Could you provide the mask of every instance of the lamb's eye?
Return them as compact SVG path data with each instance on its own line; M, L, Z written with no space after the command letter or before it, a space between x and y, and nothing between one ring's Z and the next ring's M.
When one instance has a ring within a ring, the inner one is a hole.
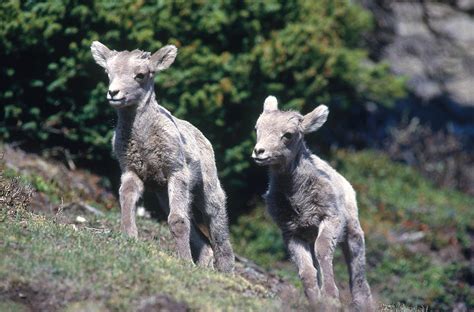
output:
M143 80L145 78L145 74L141 73L139 73L135 75L135 79L139 80Z
M288 132L287 132L283 135L283 139L284 138L287 140L291 140L293 136L293 134Z

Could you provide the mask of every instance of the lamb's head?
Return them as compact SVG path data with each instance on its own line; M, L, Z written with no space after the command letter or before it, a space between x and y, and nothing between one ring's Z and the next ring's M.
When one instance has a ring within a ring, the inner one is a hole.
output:
M153 54L139 50L127 51L119 51L111 50L98 41L94 41L91 46L91 52L97 64L104 68L109 77L109 86L107 94L107 98L109 102L113 107L118 108L135 105L141 101L145 96L150 94L153 90L154 76L156 72L166 69L173 63L177 53L177 48L172 45L168 45L162 48Z
M282 111L278 109L278 104L277 99L273 96L268 96L264 103L264 110L257 121L255 129L257 137L257 142L253 152L252 157L257 164L262 166L267 165L284 165L293 159L302 146L304 134L316 131L325 123L329 112L328 108L324 105L320 105L311 112L303 116L299 113L294 111Z

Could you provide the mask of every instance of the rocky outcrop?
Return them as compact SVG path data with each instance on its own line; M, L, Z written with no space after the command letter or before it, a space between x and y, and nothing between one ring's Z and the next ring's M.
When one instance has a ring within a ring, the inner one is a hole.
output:
M400 1L378 0L362 0L362 4L374 13L376 25L375 33L371 35L372 56L377 59L383 59L388 62L395 73L407 76L409 90L414 98L410 99L410 104L417 103L422 104L425 108L434 107L449 114L443 118L450 117L456 123L460 123L465 130L474 134L474 76L474 0L440 1Z
M375 22L375 30L366 36L373 59L386 61L394 73L407 77L408 96L400 100L394 110L379 112L378 117L381 121L369 132L374 133L380 128L387 136L383 147L392 158L409 164L417 168L438 185L446 187L454 187L474 196L474 175L471 173L474 167L474 0L418 1L360 0L361 4L373 13Z

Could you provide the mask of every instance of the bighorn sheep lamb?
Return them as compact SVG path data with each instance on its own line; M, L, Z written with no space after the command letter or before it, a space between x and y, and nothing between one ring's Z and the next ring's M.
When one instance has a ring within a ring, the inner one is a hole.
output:
M327 106L321 105L304 116L294 111L282 111L278 109L277 98L270 96L264 101L264 109L256 124L257 141L252 156L257 165L269 167L269 186L265 199L269 213L280 228L292 260L296 265L307 297L312 305L324 304L323 299L338 304L339 293L334 278L332 260L337 243L341 241L350 274L350 286L353 299L352 306L357 310L372 310L372 296L365 274L366 268L364 234L358 219L358 211L355 192L349 182L325 162L311 152L307 147L303 138L305 134L315 131L325 123L329 112Z
M110 81L107 96L110 105L117 110L118 120L112 144L122 172L119 192L121 211L121 230L133 238L138 236L135 220L135 209L145 187L156 194L161 207L168 213L168 223L176 244L178 256L187 260L195 259L200 265L213 266L213 255L217 269L224 272L232 272L234 265L234 254L230 243L226 207L226 198L219 181L212 146L202 133L192 125L171 115L172 114L156 102L154 88L154 73L167 69L173 62L177 54L177 48L172 45L165 46L153 54L137 50L120 52L109 49L100 42L94 41L90 47L95 62L106 70ZM203 223L207 229L209 240L199 230L197 225Z

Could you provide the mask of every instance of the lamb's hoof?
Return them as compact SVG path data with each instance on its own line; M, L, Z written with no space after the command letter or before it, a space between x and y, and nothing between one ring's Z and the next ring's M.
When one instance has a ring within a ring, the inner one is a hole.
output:
M233 253L232 254L218 257L216 255L216 261L215 265L218 271L225 273L232 273L234 272L235 260Z
M338 298L330 297L324 297L317 303L315 311L319 311L328 312L338 311L342 311L342 305L339 299Z
M372 298L368 298L365 300L356 300L352 301L349 307L349 311L358 312L373 312L375 311L374 304Z
M182 260L190 262L194 264L192 257L191 252L189 249L185 248L178 248L177 251L177 257Z
M198 261L197 259L197 264L202 267L207 268L213 269L214 267L214 258L213 253L211 248L209 246L208 250L203 251L200 255Z
M122 227L121 232L130 238L134 238L137 239L138 237L138 232L136 228L129 228L127 229L123 228Z
M233 273L234 271L234 261L229 259L225 259L224 261L216 261L216 266L217 270L223 273Z
M235 264L235 257L231 246L229 240L222 245L218 246L217 247L215 251L215 267L216 267L218 271L225 273L233 273Z

